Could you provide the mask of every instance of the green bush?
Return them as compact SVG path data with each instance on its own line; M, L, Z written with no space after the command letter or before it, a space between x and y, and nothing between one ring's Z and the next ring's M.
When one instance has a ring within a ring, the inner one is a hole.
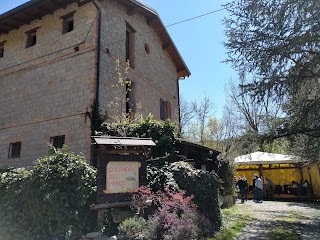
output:
M221 184L222 189L221 194L224 195L234 195L236 194L234 176L234 166L227 160L219 158L214 166L214 167L213 171L216 172L219 177L222 181L222 186Z
M179 191L180 189L178 185L173 177L173 173L170 170L170 166L168 162L168 158L164 157L164 158L153 159L153 160L148 162L147 167L147 180L150 187L154 192L161 190L163 191L166 187L170 189L170 190L174 190Z
M73 154L64 149L60 151L52 149L52 154L42 159L38 160L36 165L33 170L15 169L1 174L0 183L1 194L0 203L0 239L48 239L55 237L61 239L67 239L71 236L80 235L84 231L88 231L92 230L91 213L89 207L93 200L96 182L96 171L86 163L84 157Z
M112 136L125 137L129 137L150 138L158 145L152 148L150 154L149 152L149 157L153 158L166 156L172 154L175 150L174 145L175 139L174 135L175 131L175 124L168 120L166 121L158 121L153 119L152 115L150 115L144 119L139 119L134 122L126 121L110 123L106 122L102 124L102 134Z
M135 216L127 219L121 223L120 222L119 229L119 234L125 235L128 239L132 239L130 238L141 236L143 232L146 227L146 221L144 218Z
M200 211L212 221L214 225L215 231L220 229L222 221L220 204L219 199L220 199L219 190L221 185L221 181L215 172L208 172L196 169L188 163L184 162L177 162L170 165L170 170L173 174L174 178L181 189L186 190L187 195L193 195L195 204L197 205Z

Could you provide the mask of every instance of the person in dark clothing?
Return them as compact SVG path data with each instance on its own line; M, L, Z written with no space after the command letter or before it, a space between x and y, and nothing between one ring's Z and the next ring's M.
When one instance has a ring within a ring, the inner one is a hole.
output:
M253 195L253 200L256 201L257 201L257 195L255 185L256 178L256 174L254 174L253 179L253 187L252 191Z
M241 202L243 203L245 199L245 194L247 185L245 180L243 178L239 178L238 182L237 183L240 193L241 198Z
M249 187L248 180L244 177L246 176L243 176L243 180L244 180L246 185L245 192L245 201L247 201L248 197L247 197L249 189Z

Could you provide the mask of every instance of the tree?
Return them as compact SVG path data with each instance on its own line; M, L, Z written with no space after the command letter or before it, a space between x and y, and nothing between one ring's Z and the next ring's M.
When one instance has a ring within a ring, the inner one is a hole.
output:
M189 140L193 142L197 142L203 145L219 150L224 151L224 146L222 143L226 133L225 131L224 122L218 119L212 115L212 110L214 106L214 102L208 97L204 97L200 102L194 101L190 102L186 101L183 97L180 97L180 108L181 129L182 137Z
M200 129L199 134L200 138L200 142L203 146L205 142L205 127L206 121L207 121L214 104L213 103L206 95L203 100L200 103L194 102L193 105L194 110L196 119L197 119Z
M287 141L283 139L276 139L275 135L277 131L277 127L283 123L281 107L272 97L268 96L261 98L259 102L256 102L254 97L247 92L243 92L241 87L237 86L235 82L230 82L227 90L228 96L224 111L223 122L225 131L223 143L226 154L224 158L228 157L229 160L237 156L257 151L275 152L284 154L287 153L288 147ZM241 79L240 84L244 85L244 79Z
M228 40L225 44L228 50L228 61L238 71L241 77L249 76L253 80L242 86L242 90L254 96L257 102L264 98L273 96L275 101L282 105L282 109L285 114L284 123L279 126L274 138L289 137L296 144L295 140L299 137L302 153L307 157L319 160L320 146L320 29L319 21L320 15L320 0L265 0L255 1L235 0L226 5L231 16L225 19L226 33Z
M191 121L194 117L195 115L193 107L194 104L187 101L184 97L180 95L180 129L182 136L187 130L187 128Z

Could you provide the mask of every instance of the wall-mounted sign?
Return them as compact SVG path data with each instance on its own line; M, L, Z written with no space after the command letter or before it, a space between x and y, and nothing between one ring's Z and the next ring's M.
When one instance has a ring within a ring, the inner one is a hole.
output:
M141 166L141 162L118 161L111 161L107 163L106 170L106 188L103 192L107 194L116 193L120 193L137 192L139 187L139 169Z

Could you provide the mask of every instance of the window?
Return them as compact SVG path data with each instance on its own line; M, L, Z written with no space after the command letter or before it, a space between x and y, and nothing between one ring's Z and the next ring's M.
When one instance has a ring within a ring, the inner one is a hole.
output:
M150 48L148 44L149 43L145 43L145 47L144 45L145 49L145 52L148 54L150 54Z
M6 42L0 42L0 58L3 58L4 56L4 43Z
M65 135L60 135L62 136L55 136L50 138L50 142L53 147L58 148L62 148L65 142Z
M171 105L169 101L166 101L161 98L160 99L160 119L162 120L171 119Z
M129 61L131 69L135 67L135 32L136 32L127 22L126 27L126 39L125 43L126 51L126 61Z
M30 30L26 32L27 36L26 48L28 48L32 46L36 45L37 39L37 34L36 36L37 30L39 28L35 28L35 29Z
M9 152L8 157L11 158L18 158L20 157L21 147L21 142L16 142L14 143L10 143L9 148Z
M70 32L74 30L74 16L73 16L75 12L76 11L74 11L70 13L61 17L62 21L62 34L64 34Z

